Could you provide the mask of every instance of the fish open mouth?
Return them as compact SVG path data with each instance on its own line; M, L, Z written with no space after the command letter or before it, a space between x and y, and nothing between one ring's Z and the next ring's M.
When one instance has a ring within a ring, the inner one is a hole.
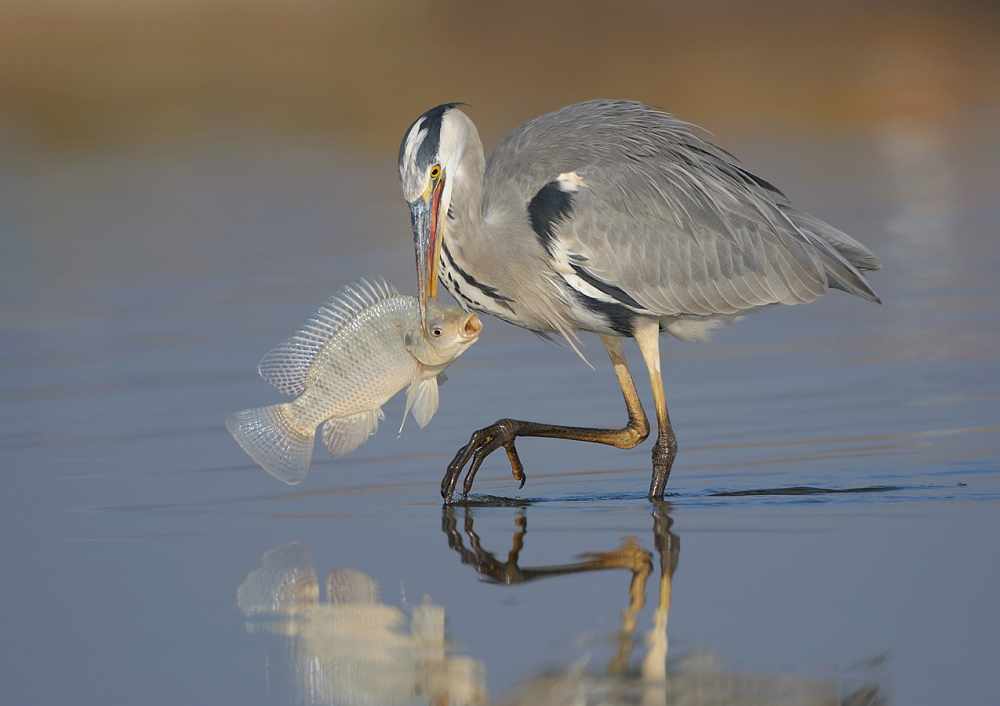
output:
M482 324L477 315L473 313L466 318L462 328L462 333L468 340L478 336L482 329Z

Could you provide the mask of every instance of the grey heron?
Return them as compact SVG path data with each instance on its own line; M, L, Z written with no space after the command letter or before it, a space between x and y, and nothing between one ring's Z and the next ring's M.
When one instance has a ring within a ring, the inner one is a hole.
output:
M504 418L475 432L449 465L442 481L442 496L450 501L462 470L468 465L463 490L467 495L485 457L504 447L515 479L524 484L525 474L514 443L518 436L572 439L631 449L649 436L649 425L622 350L621 338L635 338L649 375L658 426L648 497L662 498L677 451L661 375L659 336L663 331L685 340L702 340L719 324L768 305L809 303L832 287L878 303L879 299L861 271L879 269L879 259L863 244L821 220L795 208L780 189L742 165L735 156L712 143L698 128L652 107L633 101L597 100L571 105L528 121L506 136L487 159L476 126L456 103L442 104L421 114L405 132L398 152L402 193L411 210L421 310L437 292L438 278L461 305L542 334L559 333L578 352L577 331L598 333L607 351L627 406L628 424L618 429L570 427Z

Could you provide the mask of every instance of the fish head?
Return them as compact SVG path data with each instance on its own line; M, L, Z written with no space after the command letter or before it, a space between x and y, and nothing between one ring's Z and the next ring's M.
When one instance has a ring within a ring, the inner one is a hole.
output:
M417 320L405 338L407 349L414 358L426 367L442 367L451 363L478 339L483 325L475 313L466 312L456 307L441 307L431 300L427 310L427 326L425 331Z

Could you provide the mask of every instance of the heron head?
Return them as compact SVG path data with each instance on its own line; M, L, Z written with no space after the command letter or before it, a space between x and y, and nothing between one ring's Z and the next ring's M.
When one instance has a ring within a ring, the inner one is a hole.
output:
M418 292L422 325L427 329L427 302L437 295L437 277L441 248L455 182L460 173L460 164L465 148L470 121L457 107L458 103L448 103L432 108L418 117L404 134L399 151L399 168L403 195L410 208L418 279Z

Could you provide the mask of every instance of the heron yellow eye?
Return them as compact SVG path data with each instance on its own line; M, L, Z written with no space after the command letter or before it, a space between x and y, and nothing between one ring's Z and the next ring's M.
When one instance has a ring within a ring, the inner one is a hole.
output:
M430 179L436 182L440 178L442 171L442 167L438 164L434 164L431 168L429 172Z

